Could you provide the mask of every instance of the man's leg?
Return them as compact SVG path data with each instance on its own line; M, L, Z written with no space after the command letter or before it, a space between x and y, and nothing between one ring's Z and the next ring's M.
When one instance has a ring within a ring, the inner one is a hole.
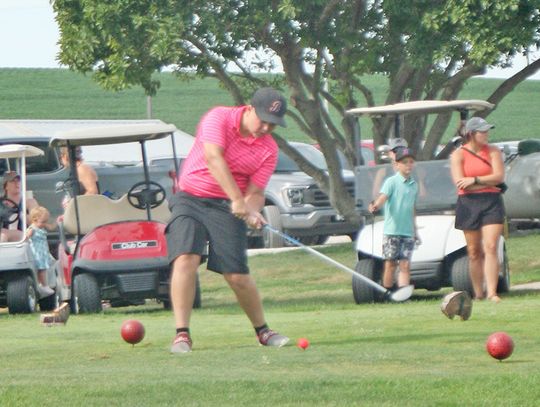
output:
M264 312L261 299L255 282L251 275L247 274L229 273L223 273L224 277L227 282L235 294L240 306L244 311L254 327L259 327L265 324Z
M173 262L171 279L170 284L170 297L175 320L176 328L189 328L190 320L195 295L196 277L197 269L200 264L201 256L194 254L184 254L177 257Z
M289 338L278 333L270 329L265 322L264 313L261 299L254 280L249 274L229 273L224 273L224 277L227 282L234 292L241 307L248 317L256 331L258 341L261 345L268 346L280 347L285 345L289 342Z

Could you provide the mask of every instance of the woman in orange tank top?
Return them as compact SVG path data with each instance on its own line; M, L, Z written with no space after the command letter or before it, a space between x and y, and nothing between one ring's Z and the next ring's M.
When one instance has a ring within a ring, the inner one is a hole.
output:
M456 206L456 215L455 228L463 231L466 239L469 262L469 270L475 298L480 299L486 297L495 302L500 302L497 291L499 273L498 246L499 239L502 234L505 214L501 190L495 186L504 181L504 166L501 152L497 147L488 145L489 130L495 127L477 116L467 121L465 128L466 132L466 144L454 152L451 157L451 174L458 191L458 200ZM487 288L484 294L484 280Z

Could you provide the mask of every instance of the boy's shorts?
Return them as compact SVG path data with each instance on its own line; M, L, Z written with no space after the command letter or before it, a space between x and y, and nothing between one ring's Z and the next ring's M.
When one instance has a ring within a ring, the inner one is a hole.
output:
M415 239L409 236L391 235L383 235L383 256L385 260L405 260L410 261L415 247Z
M483 226L493 224L504 224L505 212L502 196L500 193L473 193L459 196L456 205L455 228L461 230L478 230Z
M230 201L223 199L201 198L190 195L184 192L178 192L173 197L169 205L172 215L165 231L168 249L168 260L171 265L178 256L185 254L197 254L204 258L207 253L208 261L207 269L220 273L232 273L249 274L249 269L247 263L247 227L244 221L235 217L230 210Z

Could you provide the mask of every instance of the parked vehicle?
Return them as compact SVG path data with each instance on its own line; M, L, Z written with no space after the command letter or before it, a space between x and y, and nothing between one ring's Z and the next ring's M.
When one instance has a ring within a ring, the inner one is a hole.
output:
M265 190L265 206L263 210L263 215L271 227L294 237L306 245L320 244L325 243L329 236L338 235L348 235L354 237L358 227L346 220L331 206L328 196L321 190L312 177L301 171L297 164L281 150L276 168ZM249 229L250 247L276 248L285 246L286 242L279 235L263 230L257 230ZM292 146L309 161L320 169L328 170L323 154L312 145L303 143L291 142ZM343 177L351 194L354 192L354 175L351 171L343 170Z
M23 235L21 241L9 242L0 242L0 306L7 307L10 314L34 312L39 304L41 311L54 309L58 303L55 295L44 296L38 289L38 272L30 245ZM20 175L22 196L21 204L12 201L5 197L0 198L0 225L5 222L10 225L15 224L22 220L22 231L26 231L27 225L26 215L19 219L19 209L22 214L26 213L27 186L26 179L26 158L43 156L43 151L35 147L17 144L0 145L0 160L6 167L9 162L9 169L14 170ZM48 270L47 277L50 287L54 289L56 285L53 267Z
M507 218L513 223L518 225L527 223L538 225L538 221L540 217L540 140L536 139L528 139L517 142L517 146L513 143L509 143L502 147L505 151L505 182L508 188L503 196L504 200Z
M165 235L164 231L170 215L166 198L166 187L151 179L146 151L147 142L172 136L177 129L173 126L161 122L146 124L133 124L121 126L105 126L60 132L52 138L50 143L53 148L67 147L73 152L78 146L121 144L135 142L140 144L142 165L133 167L139 170L141 177L128 179L132 184L126 193L116 200L103 195L77 195L79 183L75 163L70 164L70 175L64 189L71 192L72 197L68 203L63 216L59 221L60 241L58 260L55 266L58 282L60 301L70 301L72 313L101 311L103 299L111 302L111 306L134 305L142 303L148 298L156 298L169 307L169 268ZM200 290L198 282L194 307L200 307Z
M413 175L419 184L420 192L416 207L416 221L422 244L414 251L411 261L411 283L417 288L436 290L450 285L457 291L466 291L473 294L468 268L468 257L463 232L454 228L455 217L454 212L457 196L456 190L451 178L449 160L417 161ZM384 220L375 220L367 209L369 204L374 198L374 191L379 191L372 186L378 172L385 171L387 176L394 174L391 163L372 167L360 166L355 169L356 188L355 193L357 204L363 214L370 220L360 232L356 244L357 258L356 271L377 282L381 281L384 259L382 253L383 228ZM494 106L484 101L471 100L469 101L422 101L370 108L353 109L349 114L360 115L392 115L397 116L413 112L426 114L446 111L479 110L490 109ZM510 274L505 246L505 240L502 236L499 242L498 253L500 265L498 292L507 292L510 287ZM358 303L372 302L381 300L380 296L369 286L359 279L352 278L353 299Z
M45 153L38 156L28 157L26 161L27 187L42 206L49 210L53 219L63 213L62 201L65 196L55 192L57 183L65 181L69 176L69 172L60 162L58 148L49 146L50 139L58 132L74 129L94 128L100 126L160 124L160 120L0 120L0 145L14 143L35 146ZM94 167L98 175L100 192L114 198L122 197L135 182L144 180L140 157L140 146L136 143L127 143L120 146L101 145L83 146L83 158ZM174 180L167 167L157 164L148 167L150 179L164 186L168 196L171 192ZM147 153L149 158L172 153L171 145L165 140L157 140L147 144ZM176 129L174 136L176 151L183 155L189 150L193 141L193 137ZM9 166L15 162L11 159L0 161L0 177ZM58 235L55 231L49 234L50 247L56 247Z

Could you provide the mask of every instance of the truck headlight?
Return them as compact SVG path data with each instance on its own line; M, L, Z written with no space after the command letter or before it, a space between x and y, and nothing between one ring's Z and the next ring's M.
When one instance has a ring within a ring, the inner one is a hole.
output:
M289 204L289 206L302 206L306 204L304 194L307 188L308 187L296 187L294 188L289 188L285 189L285 197Z

